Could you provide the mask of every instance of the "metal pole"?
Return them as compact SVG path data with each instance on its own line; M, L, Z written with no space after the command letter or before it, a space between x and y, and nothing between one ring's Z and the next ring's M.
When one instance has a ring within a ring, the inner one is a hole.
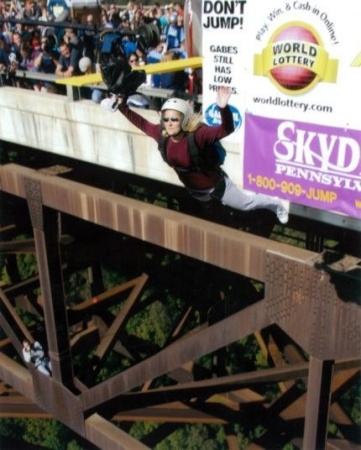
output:
M334 360L324 361L320 360L311 356L309 374L307 388L307 393L304 436L303 449L308 450L322 450L326 448L327 432L329 413L331 389L331 384L334 364Z
M72 361L68 327L67 312L62 270L62 265L60 251L60 233L58 220L61 213L43 206L40 183L26 178L24 182L28 205L33 229L41 289L44 301L43 305L47 340L52 368L52 374L55 379L71 390L74 388Z

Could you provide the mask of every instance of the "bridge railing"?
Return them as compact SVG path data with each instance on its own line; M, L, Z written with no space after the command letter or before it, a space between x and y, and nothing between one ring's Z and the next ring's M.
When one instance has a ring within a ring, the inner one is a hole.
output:
M13 72L8 72L4 71L0 72L0 87L14 83L15 86L17 82L32 81L36 81L56 84L56 82L60 77L54 74L49 74L18 69ZM157 88L144 84L139 87L137 91L151 98L166 99L170 97L175 91L170 89ZM77 86L66 85L66 96L71 101L75 101L82 98L81 89ZM108 89L104 82L97 84L86 84L84 87L96 88L105 91L109 90ZM193 95L195 96L190 96L195 102L202 103L202 95ZM22 86L16 86L20 88Z

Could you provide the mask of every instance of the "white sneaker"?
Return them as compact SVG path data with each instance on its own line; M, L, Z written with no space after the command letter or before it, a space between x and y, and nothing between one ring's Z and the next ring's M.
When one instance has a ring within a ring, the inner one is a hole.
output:
M111 98L107 98L103 99L100 103L101 107L107 111L115 113L118 109L118 104L116 96Z
M279 199L279 205L277 208L276 213L277 217L280 222L280 223L285 224L288 222L289 218L289 214L287 209L282 201L282 200Z

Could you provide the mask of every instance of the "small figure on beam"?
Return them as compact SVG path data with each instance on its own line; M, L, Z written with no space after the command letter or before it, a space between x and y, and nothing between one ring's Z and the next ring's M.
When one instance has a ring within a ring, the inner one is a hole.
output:
M41 344L37 341L30 343L26 338L23 342L23 357L26 363L30 363L34 364L37 369L41 372L46 375L51 376L52 372L51 371L51 363L49 359L45 354L44 350Z

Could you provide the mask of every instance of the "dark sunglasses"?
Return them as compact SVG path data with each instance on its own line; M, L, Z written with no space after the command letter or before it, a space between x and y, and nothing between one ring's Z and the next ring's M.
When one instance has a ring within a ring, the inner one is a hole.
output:
M164 121L162 122L169 122L167 121L175 122L179 122L180 120L181 119L174 117L170 117L172 118L165 118L161 119Z

